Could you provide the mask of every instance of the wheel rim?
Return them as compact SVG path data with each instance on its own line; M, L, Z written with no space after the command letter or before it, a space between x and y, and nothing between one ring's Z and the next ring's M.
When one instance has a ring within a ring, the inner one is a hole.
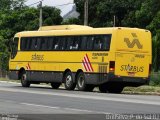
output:
M78 82L79 87L82 88L84 85L84 77L82 76L80 76Z
M69 87L71 85L72 79L71 75L68 75L66 78L66 85Z
M26 75L23 75L22 78L22 79L23 84L26 80Z
M26 80L25 79L25 76L22 76L22 81Z

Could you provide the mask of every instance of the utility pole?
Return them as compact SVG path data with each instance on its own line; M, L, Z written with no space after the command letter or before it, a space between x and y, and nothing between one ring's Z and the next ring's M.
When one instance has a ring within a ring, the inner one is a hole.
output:
M87 27L88 23L88 0L85 0L84 5L84 25L86 25Z
M40 1L40 6L39 4L40 8L40 12L39 21L39 27L43 26L42 25L42 1Z

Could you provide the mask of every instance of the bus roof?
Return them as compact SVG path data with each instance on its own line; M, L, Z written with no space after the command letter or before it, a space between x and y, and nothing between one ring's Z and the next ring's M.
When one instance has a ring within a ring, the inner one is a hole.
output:
M43 31L56 30L66 30L79 29L92 29L92 27L79 25L57 25L55 26L44 26L40 27L38 31Z
M26 31L20 32L15 35L15 37L19 37L23 36L24 37L41 36L54 36L58 35L56 36L71 35L79 35L96 34L107 34L105 33L112 34L113 32L113 31L125 29L133 29L140 30L148 32L147 30L143 29L134 28L120 27L111 27L97 28L93 28L88 26L76 25L60 25L56 26L46 26L40 27L38 31Z

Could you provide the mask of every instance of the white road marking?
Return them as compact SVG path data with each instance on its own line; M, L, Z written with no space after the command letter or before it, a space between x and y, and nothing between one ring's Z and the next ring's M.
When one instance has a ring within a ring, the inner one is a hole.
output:
M53 109L60 109L60 107L56 107L43 105L34 104L28 103L21 103L19 104L30 106L41 107Z
M49 106L36 104L26 103L19 103L22 105L32 106L39 107L47 108L54 109L61 109L73 111L84 112L87 112L93 114L97 113L98 114L111 114L109 113L97 111L86 110L82 109L72 108L66 108L54 106ZM83 113L83 114L84 114L85 113Z

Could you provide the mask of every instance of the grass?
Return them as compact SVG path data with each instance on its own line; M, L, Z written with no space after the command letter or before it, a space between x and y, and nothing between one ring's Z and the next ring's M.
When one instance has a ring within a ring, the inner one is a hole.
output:
M138 87L128 87L124 88L123 93L130 94L141 94L148 95L146 94L151 95L160 95L160 87L156 86L158 87L154 86L142 86Z
M20 81L18 80L10 80L7 78L0 78L0 82L1 81L13 82L20 83Z

